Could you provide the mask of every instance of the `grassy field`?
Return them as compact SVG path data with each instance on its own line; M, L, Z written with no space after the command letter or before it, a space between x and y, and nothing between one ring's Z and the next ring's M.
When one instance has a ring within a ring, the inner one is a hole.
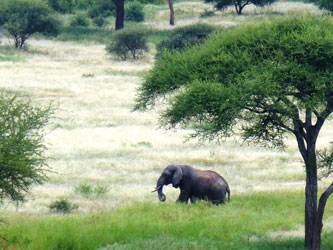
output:
M7 220L4 234L9 241L2 243L14 249L94 249L101 247L108 249L262 249L301 249L303 231L304 183L305 173L294 137L287 138L287 147L284 152L243 144L237 136L221 143L192 141L184 142L191 130L165 131L158 126L158 110L141 113L132 111L137 89L144 76L154 64L154 43L166 37L169 31L167 6L148 6L144 7L148 17L143 25L151 29L150 40L151 52L139 61L119 61L106 53L105 44L112 30L92 28L64 29L57 39L47 40L41 38L28 40L28 49L18 52L9 47L10 40L2 35L0 47L0 88L30 95L35 100L42 103L53 101L57 104L56 117L48 128L48 134L46 138L49 160L49 180L42 185L35 186L27 196L27 202L17 207L12 204L5 204L0 210ZM225 206L217 207L204 203L189 206L175 204L179 191L170 187L165 188L167 203L159 204L157 195L151 193L161 172L168 164L189 164L196 168L213 170L225 177L231 187L231 203ZM320 14L319 10L311 4L280 2L265 8L246 7L243 16L237 16L231 8L205 20L198 17L204 9L213 7L197 1L175 3L176 27L201 21L227 27L246 22L257 22L272 16L309 12L313 14ZM80 206L72 215L52 215L48 206L53 202L63 198ZM331 199L327 205L325 223L324 246L332 246L333 203ZM328 120L320 135L317 148L325 148L333 139L333 120ZM324 189L332 180L324 179L319 182L319 189Z

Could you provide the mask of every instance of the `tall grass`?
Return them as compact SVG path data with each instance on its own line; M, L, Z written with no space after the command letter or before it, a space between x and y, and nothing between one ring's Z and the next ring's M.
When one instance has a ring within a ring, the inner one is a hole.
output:
M215 206L205 202L200 202L194 205L176 204L172 202L160 203L139 203L103 214L98 214L87 216L74 215L70 216L49 216L37 218L22 216L12 217L8 222L4 235L9 241L3 243L3 247L27 249L96 249L100 247L106 247L106 249L223 249L244 249L245 245L251 249L302 249L303 241L298 239L280 240L273 240L267 237L267 232L279 230L287 230L294 229L303 222L303 214L304 194L300 192L276 192L272 193L257 193L250 195L233 196L231 202L223 206ZM323 249L331 243L333 243L332 234L326 234L323 240ZM333 202L331 199L327 205L326 215L333 215Z

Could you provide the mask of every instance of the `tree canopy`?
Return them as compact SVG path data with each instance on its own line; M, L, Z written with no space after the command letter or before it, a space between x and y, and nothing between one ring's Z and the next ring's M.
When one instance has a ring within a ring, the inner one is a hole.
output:
M244 140L272 147L284 147L284 136L289 133L294 135L306 167L305 246L309 249L314 243L316 223L321 224L316 220L317 212L317 173L316 142L324 122L333 111L333 19L329 17L304 16L275 19L259 24L247 25L227 30L211 37L203 44L182 52L166 53L158 61L138 90L137 109L146 109L155 105L156 101L162 99L167 104L162 116L162 122L165 126L178 127L194 125L194 137L200 136L206 139L224 138L234 134L240 134Z

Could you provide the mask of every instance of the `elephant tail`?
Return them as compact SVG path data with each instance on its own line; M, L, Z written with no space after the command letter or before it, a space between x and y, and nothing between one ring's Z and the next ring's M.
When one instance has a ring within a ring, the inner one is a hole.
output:
M230 202L230 189L228 185L226 191L228 194L228 202Z

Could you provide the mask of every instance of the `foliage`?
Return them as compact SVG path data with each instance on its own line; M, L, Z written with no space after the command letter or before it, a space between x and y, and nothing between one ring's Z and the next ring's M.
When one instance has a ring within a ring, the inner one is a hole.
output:
M131 2L125 5L125 20L128 21L140 22L144 21L144 15L143 6L141 3L134 1L135 2Z
M66 199L63 198L63 199L58 200L53 202L48 206L52 212L61 213L68 213L72 211L73 210L78 209L79 206L77 204L73 204Z
M75 6L79 9L86 9L93 5L95 1L96 0L77 0L77 5Z
M91 18L95 18L99 16L106 17L111 15L115 15L115 4L110 0L95 0L92 5L89 6L88 10L88 14Z
M77 13L77 14L73 16L72 20L70 22L70 26L74 27L75 26L80 26L85 27L89 26L89 22L90 24L88 17L83 13Z
M107 20L103 17L102 16L98 16L98 17L93 18L93 24L99 27L102 27L107 25L108 24Z
M39 184L45 180L45 174L46 158L44 155L46 148L43 143L44 133L43 129L48 123L51 115L53 111L51 107L35 107L30 100L2 92L0 94L0 157L0 203L6 198L16 202L20 202L24 200L24 193L28 191L31 186L36 183Z
M329 149L326 149L320 150L317 152L318 158L318 170L319 168L322 172L322 177L327 177L332 174L333 174L333 143L332 141Z
M58 12L65 13L71 13L74 9L75 5L75 1L73 0L48 0L48 3L50 7L54 10Z
M194 205L176 204L170 201L164 204L148 203L138 203L110 211L112 212L90 215L44 216L34 217L18 216L9 220L6 229L3 234L8 240L9 249L50 249L102 249L109 244L110 248L105 249L238 249L250 249L254 250L263 249L275 250L288 249L305 249L301 239L273 240L267 237L270 232L290 230L297 228L303 220L304 215L303 210L304 192L284 192L255 192L248 195L234 195L232 201L224 206L214 206L205 202L199 202ZM333 242L332 233L324 235L322 249L328 249ZM333 200L328 200L327 218L333 215Z
M215 3L215 8L219 10L223 10L231 6L234 6L237 14L240 15L241 15L244 7L250 4L253 4L257 6L264 6L270 4L278 0L205 0L206 3Z
M217 29L214 26L202 23L198 23L200 24L195 24L186 26L174 29L168 39L163 41L157 45L157 58L161 55L164 50L172 51L177 49L178 50L182 50L189 46L192 46L196 44L201 43L213 32Z
M133 59L136 59L144 53L148 51L146 31L142 29L126 29L113 33L112 39L111 43L107 46L106 50L111 54L115 54L118 57L124 60L128 59L128 54L131 54Z
M287 126L291 126L289 119L294 117L293 113L297 105L301 110L309 105L316 105L316 112L323 111L322 106L326 102L325 93L330 93L330 85L321 84L325 82L330 82L331 53L333 46L327 26L332 24L328 17L298 17L294 18L277 19L273 22L259 25L250 25L224 31L214 36L201 46L190 48L183 52L166 53L157 63L146 79L139 90L139 97L137 101L137 108L146 108L152 105L159 96L163 97L173 92L177 95L169 101L169 108L163 115L165 124L169 124L173 126L196 122L206 124L197 128L197 135L212 139L221 136L228 136L232 133L237 133L233 129L240 119L246 121L236 128L242 129L244 138L272 146L283 146L282 135L287 129L280 128L281 122ZM300 86L312 94L299 100L297 92ZM277 96L289 95L293 96L294 102L290 103ZM277 106L269 106L272 101ZM279 116L280 112L286 116Z
M333 11L333 1L331 0L318 0L318 2L317 3L320 8L330 10L328 11Z
M53 16L50 8L43 2L39 0L18 0L14 1L10 0L4 0L0 2L0 23L8 32L13 39L15 43L15 47L21 49L27 39L32 35L36 33L41 33L47 35L55 35L58 33L60 24L58 20Z

